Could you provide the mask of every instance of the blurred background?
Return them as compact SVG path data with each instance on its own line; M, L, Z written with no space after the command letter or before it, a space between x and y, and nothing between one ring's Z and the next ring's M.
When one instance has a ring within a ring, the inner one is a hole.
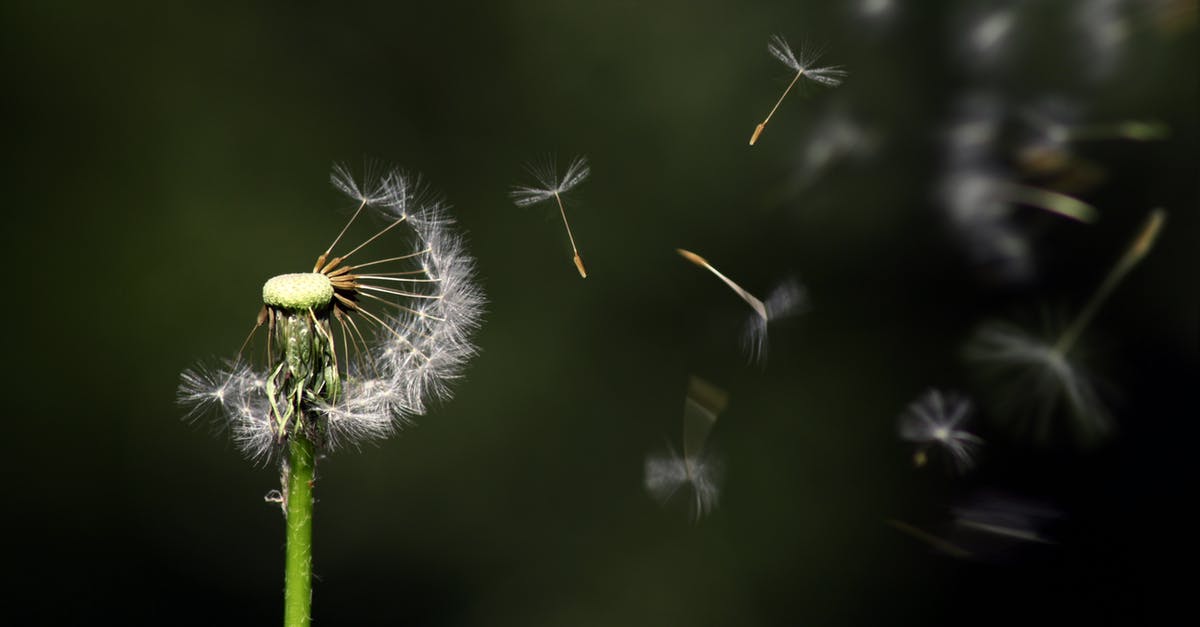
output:
M375 159L417 171L454 206L490 300L476 358L450 400L386 443L322 460L317 491L314 620L323 625L826 625L1129 621L1153 618L1183 600L1195 535L1184 510L1194 492L1197 355L1197 6L1195 1L690 2L300 3L6 3L0 11L7 106L4 246L18 284L5 314L8 333L7 572L19 581L2 613L15 624L274 624L282 614L283 518L262 496L278 485L278 468L252 465L209 422L187 423L174 399L180 371L203 359L233 356L256 316L265 278L308 268L353 209L327 184L330 164ZM1090 367L1118 429L1103 442L1033 441L1006 428L961 353L980 322L1078 312L1154 206L1169 212L1159 245L1113 294L1086 332ZM708 443L725 464L719 507L694 524L679 507L661 507L642 488L646 455L678 444L688 376L697 374L730 394ZM912 444L896 438L896 416L931 386L979 398L971 429L987 440L973 472L956 476L940 458L915 469ZM811 310L773 326L766 366L748 364L737 339L749 309L713 277L676 256L675 247L693 249L760 297L789 275L806 284ZM548 155L588 155L593 176L571 194L567 211L591 276L580 280L553 207L514 208L506 193L528 179L522 164ZM803 84L786 99L754 148L746 140L794 75L765 50L770 35L825 49L821 60L850 72L840 88ZM1096 207L1097 221L1084 225L961 183L962 174L1070 195ZM1154 138L1065 141L1063 130L1131 122L1155 123ZM985 502L1013 533L958 540L963 512Z

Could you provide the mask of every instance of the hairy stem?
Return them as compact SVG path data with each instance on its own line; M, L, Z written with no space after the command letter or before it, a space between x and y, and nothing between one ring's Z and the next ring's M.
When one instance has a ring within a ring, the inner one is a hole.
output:
M285 627L308 627L310 623L311 597L313 486L315 464L314 445L298 430L289 437L287 485L287 529L285 583Z

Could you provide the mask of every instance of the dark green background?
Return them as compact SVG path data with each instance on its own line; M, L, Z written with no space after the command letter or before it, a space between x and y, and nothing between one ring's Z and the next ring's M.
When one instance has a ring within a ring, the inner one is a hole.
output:
M1194 494L1197 222L1196 28L1171 34L1139 21L1126 63L1108 80L1088 84L1061 28L1063 2L1025 9L1024 44L1005 71L972 72L957 60L960 2L914 2L885 30L835 2L687 2L261 3L254 7L163 3L7 3L0 11L6 106L4 249L12 285L6 309L7 463L5 572L21 581L0 613L17 624L276 624L281 613L283 525L277 509L262 502L278 473L243 461L226 436L185 422L173 399L179 371L204 358L232 356L253 320L265 278L306 268L345 220L345 203L326 184L330 163L375 158L420 171L455 207L491 302L475 359L452 400L382 446L337 454L321 463L315 537L317 625L801 625L992 623L1141 618L1182 599L1167 569L1195 537L1180 511ZM937 466L915 471L894 432L895 415L929 385L975 391L957 355L979 320L1047 305L1077 309L1152 206L1171 213L1160 247L1122 286L1091 328L1122 430L1113 442L1092 451L1024 448L979 425L992 443L977 473L957 480ZM1029 287L1001 288L979 280L945 231L934 193L942 158L937 140L958 95L981 84L1018 103L1054 91L1083 104L1090 120L1158 119L1173 128L1170 140L1152 144L1097 143L1083 150L1107 175L1084 195L1103 216L1091 228L1050 220L1035 243L1043 271ZM644 456L677 436L687 375L699 374L729 390L732 402L712 435L728 469L720 509L696 526L653 503L640 487ZM893 517L936 531L957 501L987 487L1048 501L1065 514L1057 543L1001 564L952 560L883 524ZM814 310L776 329L768 367L747 367L735 346L744 307L716 281L673 254L678 245L699 251L757 293L793 272L809 286ZM594 174L571 198L572 223L592 276L577 278L555 213L514 208L505 195L528 161L547 153L589 155ZM839 98L885 139L874 160L835 169L806 191L789 189L803 141L826 106ZM789 78L763 48L772 32L827 45L827 59L851 71L844 87L792 94L754 149L745 140Z

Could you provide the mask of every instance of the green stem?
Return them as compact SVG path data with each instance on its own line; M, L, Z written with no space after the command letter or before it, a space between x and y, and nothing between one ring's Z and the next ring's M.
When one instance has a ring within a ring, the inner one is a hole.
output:
M285 584L285 627L308 627L310 623L311 597L313 486L315 459L313 444L298 430L290 435L286 497L287 501L287 534Z

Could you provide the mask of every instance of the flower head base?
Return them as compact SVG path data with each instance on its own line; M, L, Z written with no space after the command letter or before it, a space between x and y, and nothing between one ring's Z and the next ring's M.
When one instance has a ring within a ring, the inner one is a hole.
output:
M193 408L190 416L209 408L217 408L231 427L234 439L249 457L267 459L282 449L292 434L301 433L322 452L389 436L412 415L423 413L429 400L448 397L448 382L458 376L465 362L476 350L469 340L482 312L483 295L473 281L473 262L465 252L439 202L419 202L416 186L396 170L362 187L342 167L334 167L333 184L358 202L358 209L328 249L318 257L311 272L280 275L268 280L263 286L263 306L254 329L267 325L267 364L258 368L238 360L217 368L198 367L183 373L178 401ZM387 224L350 251L334 256L333 252L361 213L369 208L385 217ZM402 234L402 225L410 232L411 249L358 264L350 258L386 234Z
M279 275L267 281L263 288L263 301L265 305L278 308L302 311L322 308L328 305L335 295L330 280L325 274L315 273L299 273Z

